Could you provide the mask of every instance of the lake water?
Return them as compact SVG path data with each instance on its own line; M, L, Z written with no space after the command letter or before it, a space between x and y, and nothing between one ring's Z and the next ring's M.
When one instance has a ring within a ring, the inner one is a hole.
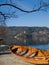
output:
M49 44L45 45L41 45L31 46L32 47L39 48L40 49L49 50Z

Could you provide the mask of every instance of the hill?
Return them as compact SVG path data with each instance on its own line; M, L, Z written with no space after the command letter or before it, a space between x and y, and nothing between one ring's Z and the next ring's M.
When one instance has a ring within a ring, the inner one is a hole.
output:
M4 39L1 41L0 40L0 44L6 44L11 45L15 44L22 45L34 45L47 44L49 43L49 28L45 27L0 27L0 38Z

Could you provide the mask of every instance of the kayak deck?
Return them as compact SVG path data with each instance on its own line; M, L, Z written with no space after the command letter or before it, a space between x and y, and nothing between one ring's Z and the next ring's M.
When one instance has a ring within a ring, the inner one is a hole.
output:
M15 46L11 46L10 49L13 54L17 57L25 61L35 64L49 64L49 50L41 50L36 48L32 48L25 46L19 46L13 45Z

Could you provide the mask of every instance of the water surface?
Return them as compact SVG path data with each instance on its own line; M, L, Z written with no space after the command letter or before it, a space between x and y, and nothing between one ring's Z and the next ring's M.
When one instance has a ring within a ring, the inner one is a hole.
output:
M30 47L40 48L39 49L49 50L49 44L45 45L35 45Z

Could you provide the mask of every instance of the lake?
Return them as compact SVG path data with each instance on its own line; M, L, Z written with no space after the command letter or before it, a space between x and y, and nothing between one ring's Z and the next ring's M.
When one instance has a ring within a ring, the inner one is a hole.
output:
M30 47L40 48L39 49L49 50L49 44L45 45L35 45Z

